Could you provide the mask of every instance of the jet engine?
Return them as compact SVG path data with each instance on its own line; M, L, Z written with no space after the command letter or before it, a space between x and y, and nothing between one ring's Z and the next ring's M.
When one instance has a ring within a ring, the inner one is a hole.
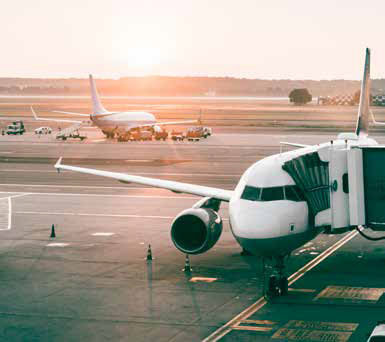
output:
M190 208L180 213L173 221L171 231L171 237L173 242L178 249L184 253L189 254L200 254L212 248L218 240L222 231L222 220L216 211L210 208Z

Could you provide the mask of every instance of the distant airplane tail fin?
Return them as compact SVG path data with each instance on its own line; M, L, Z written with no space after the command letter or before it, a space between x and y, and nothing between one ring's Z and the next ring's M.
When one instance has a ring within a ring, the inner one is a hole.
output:
M370 102L370 49L367 47L366 52L364 71L363 77L361 85L361 89L357 121L355 134L360 137L365 137L368 135L369 127Z
M109 113L103 106L101 103L97 89L94 81L92 75L89 75L90 85L92 102L93 112L91 115L91 116L95 116L107 114Z

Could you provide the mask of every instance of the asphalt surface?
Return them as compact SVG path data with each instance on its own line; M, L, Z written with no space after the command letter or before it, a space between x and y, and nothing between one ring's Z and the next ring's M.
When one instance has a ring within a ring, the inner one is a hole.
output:
M30 133L22 137L0 136L0 232L0 293L1 307L0 341L193 341L204 340L262 297L264 280L261 260L251 256L240 256L241 249L232 236L228 223L227 205L222 205L221 214L225 221L224 232L215 247L203 255L190 257L192 273L182 272L186 257L175 249L170 238L170 224L179 212L193 205L200 198L136 185L125 185L109 179L68 172L57 173L53 168L54 161L62 155L65 163L230 189L235 186L240 176L251 163L263 157L280 151L279 140L305 143L318 143L335 138L335 133L311 134L304 132L239 132L236 127L214 135L207 140L196 143L147 142L137 143L118 143L106 140L94 130L88 130L88 139L83 142L72 141L58 142L52 137L37 137ZM290 285L289 295L255 307L230 325L220 340L225 341L364 341L378 320L385 319L384 291L385 248L382 242L370 242L358 236L353 237ZM333 236L321 235L313 241L294 252L287 266L289 276L322 254L346 235ZM150 244L153 261L145 260ZM55 227L56 238L50 238L52 223ZM380 135L378 141L385 141Z

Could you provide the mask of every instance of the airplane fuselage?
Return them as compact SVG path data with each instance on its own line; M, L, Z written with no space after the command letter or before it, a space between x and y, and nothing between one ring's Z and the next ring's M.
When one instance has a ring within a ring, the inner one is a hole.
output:
M113 113L105 115L99 115L91 117L94 124L96 126L106 133L115 133L122 134L127 132L133 129L138 127L147 125L151 126L156 123L156 119L153 114L146 112L120 112L118 113Z
M276 256L285 255L316 237L322 230L309 220L309 208L305 199L299 191L293 179L282 167L285 161L300 155L317 151L328 146L332 148L361 145L369 146L378 144L373 139L361 140L352 140L346 141L341 139L333 141L333 146L330 142L314 146L307 147L270 156L263 159L251 165L241 178L235 189L234 194L229 203L229 213L231 230L235 238L243 248L258 256Z

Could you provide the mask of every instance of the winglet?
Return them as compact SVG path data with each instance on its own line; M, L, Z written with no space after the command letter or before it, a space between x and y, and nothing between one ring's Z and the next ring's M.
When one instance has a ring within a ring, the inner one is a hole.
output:
M61 162L63 158L64 157L60 157L54 166L57 170L59 173L61 170Z

